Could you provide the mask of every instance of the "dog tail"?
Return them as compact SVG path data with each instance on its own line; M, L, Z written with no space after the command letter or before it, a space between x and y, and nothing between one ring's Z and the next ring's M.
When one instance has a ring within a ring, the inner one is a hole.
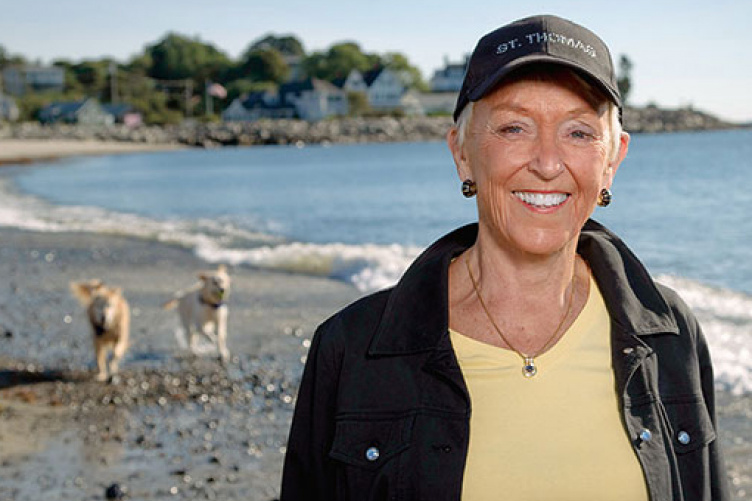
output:
M174 298L162 304L162 309L167 310L169 310L177 306L178 302L178 298Z

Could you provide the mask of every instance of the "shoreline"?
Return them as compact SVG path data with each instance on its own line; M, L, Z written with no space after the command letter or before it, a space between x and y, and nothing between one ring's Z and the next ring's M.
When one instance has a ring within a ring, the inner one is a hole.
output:
M91 140L59 139L0 139L0 166L7 165L15 165L58 160L62 158L74 156L106 155L179 150L186 147L175 144L153 144Z

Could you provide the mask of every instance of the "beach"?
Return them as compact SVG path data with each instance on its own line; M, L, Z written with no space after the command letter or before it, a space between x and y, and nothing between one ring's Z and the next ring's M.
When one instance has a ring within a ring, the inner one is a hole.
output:
M163 143L159 144L89 140L59 139L52 140L46 139L1 139L0 144L0 165L7 164L18 164L54 160L65 157L80 155L101 155L131 153L168 150L180 148L180 145Z
M181 246L112 234L23 231L0 226L0 382L0 500L105 499L106 491L124 493L130 500L205 499L268 501L277 498L285 444L300 375L314 329L321 321L362 294L352 285L334 279L241 266L231 266L232 288L229 300L229 346L233 357L225 367L210 353L191 357L176 335L177 315L160 307L176 291L194 284L197 272L216 266L200 259L190 250ZM131 346L118 377L106 384L94 381L92 340L83 310L69 292L69 282L95 278L122 288L132 307ZM735 500L752 498L752 396L723 393L718 396L719 438L725 450ZM67 150L1 141L0 155L14 150L14 159L58 158L67 155L121 153L120 144L70 145Z

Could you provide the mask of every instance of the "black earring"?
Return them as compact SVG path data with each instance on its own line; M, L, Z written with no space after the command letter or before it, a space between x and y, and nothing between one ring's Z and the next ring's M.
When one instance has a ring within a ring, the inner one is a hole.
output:
M600 192L598 197L597 204L602 207L606 207L611 203L612 199L612 192L607 188L603 188Z
M462 184L461 189L463 195L467 198L471 198L477 194L477 186L475 182L467 178Z

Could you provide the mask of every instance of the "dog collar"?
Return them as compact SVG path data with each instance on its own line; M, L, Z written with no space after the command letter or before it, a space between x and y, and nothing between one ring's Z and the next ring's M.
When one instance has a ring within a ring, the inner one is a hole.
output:
M225 301L221 301L217 303L213 303L205 300L203 297L199 296L198 300L201 304L217 309L225 305Z

